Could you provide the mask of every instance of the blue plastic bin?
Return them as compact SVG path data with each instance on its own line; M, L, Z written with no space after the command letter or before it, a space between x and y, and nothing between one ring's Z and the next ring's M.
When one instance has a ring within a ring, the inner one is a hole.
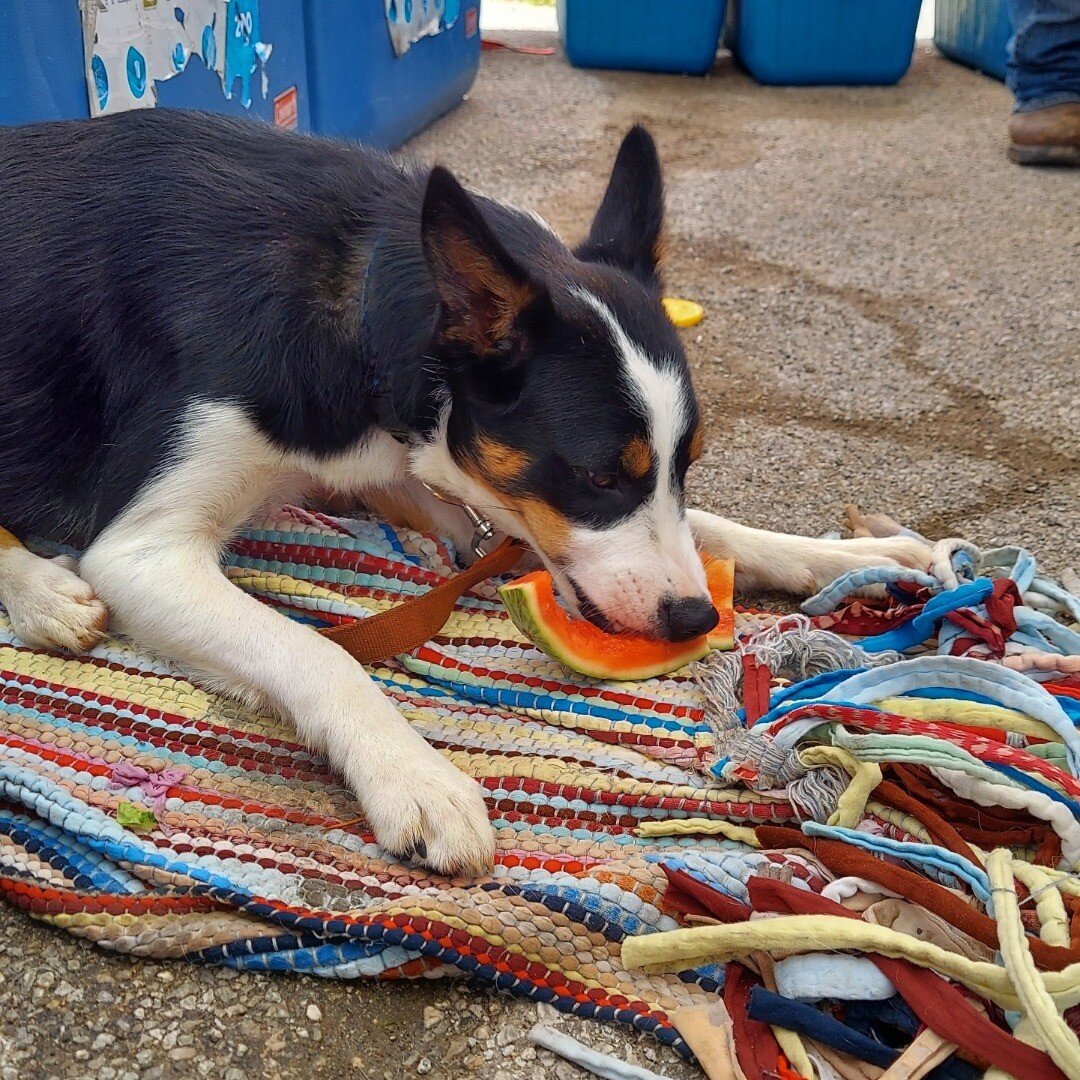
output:
M242 9L258 9L260 39L274 46L267 63L268 91L264 98L259 70L252 76L250 109L242 105L239 81L234 82L232 99L226 99L219 76L194 55L181 73L155 84L159 106L198 109L252 117L318 133L360 140L390 150L459 103L475 80L480 58L479 0L446 0L447 18L455 24L441 33L415 41L401 57L396 56L388 32L383 0L243 0ZM10 11L0 29L0 125L88 117L90 113L83 57L82 25L77 0L9 0Z
M83 55L82 23L77 0L13 0L0 30L0 125L49 120L89 118L90 114ZM225 97L220 77L194 55L181 73L155 84L159 105L258 117L273 122L276 102L280 119L284 105L290 105L297 128L309 128L307 69L303 14L296 0L259 0L261 37L274 46L267 66L268 92L264 99L258 71L253 78L250 110L241 104L238 81L231 99Z
M934 40L938 49L948 57L1000 80L1005 80L1008 55L1008 44L1013 32L1008 0L936 0Z
M309 63L308 70L313 129L322 134L355 139L376 147L392 149L461 102L475 80L480 60L479 0L446 0L447 20L455 25L432 37L420 38L400 58L395 55L387 30L383 0L306 0L304 7Z
M698 74L706 73L713 67L728 0L557 0L558 19L568 60L575 66L584 67Z
M775 85L890 85L899 81L910 67L921 0L735 0L736 25L733 45L738 59L758 82Z
M89 117L89 109L86 80L84 71L81 18L77 3L45 4L32 0L18 0L14 13L8 13L0 30L0 124L18 124L36 121Z

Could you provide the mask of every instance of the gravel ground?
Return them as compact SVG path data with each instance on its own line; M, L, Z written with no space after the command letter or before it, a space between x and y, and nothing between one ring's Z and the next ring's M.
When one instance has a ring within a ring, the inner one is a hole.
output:
M1004 161L1007 91L920 48L912 71L897 89L760 89L726 63L702 80L572 71L560 59L489 53L470 101L415 142L415 153L450 164L475 186L543 213L570 238L582 234L622 131L637 118L651 124L669 169L670 292L703 302L709 317L686 338L713 440L693 486L700 503L755 524L819 533L834 526L846 500L889 511L930 534L1029 544L1051 569L1077 562L1080 435L1077 374L1080 237L1076 174L1022 170ZM467 986L436 982L399 985L331 984L305 977L251 975L112 957L7 910L0 912L0 1074L4 1080L45 1078L266 1077L574 1077L578 1070L530 1048L524 1036L537 1010ZM700 1075L668 1052L615 1030L559 1018L558 1024L595 1046L679 1080Z

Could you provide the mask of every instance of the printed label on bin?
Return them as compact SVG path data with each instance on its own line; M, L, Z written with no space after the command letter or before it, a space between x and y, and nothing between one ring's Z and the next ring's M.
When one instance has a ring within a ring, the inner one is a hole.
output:
M295 85L274 98L273 107L274 123L277 127L289 129L297 127L298 121L298 88Z
M476 35L479 27L478 22L478 8L473 7L468 9L465 14L465 34L466 38L470 38Z

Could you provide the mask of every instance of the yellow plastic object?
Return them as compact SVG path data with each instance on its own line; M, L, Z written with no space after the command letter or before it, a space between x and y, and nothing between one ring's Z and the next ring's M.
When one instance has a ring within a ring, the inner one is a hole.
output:
M665 297L662 301L665 311L674 325L681 328L685 328L695 326L703 320L705 312L702 306L692 301L671 297Z

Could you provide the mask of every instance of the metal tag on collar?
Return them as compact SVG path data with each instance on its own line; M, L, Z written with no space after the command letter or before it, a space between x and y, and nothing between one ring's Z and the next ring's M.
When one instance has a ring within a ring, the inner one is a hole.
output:
M462 503L461 506L475 528L471 542L473 551L478 557L482 557L488 553L487 543L494 538L496 534L492 523L481 515L469 505Z
M480 558L488 554L487 543L496 537L496 531L492 523L471 506L459 500L450 498L446 496L422 480L421 485L434 497L443 503L460 507L469 519L474 528L471 544L473 552Z

